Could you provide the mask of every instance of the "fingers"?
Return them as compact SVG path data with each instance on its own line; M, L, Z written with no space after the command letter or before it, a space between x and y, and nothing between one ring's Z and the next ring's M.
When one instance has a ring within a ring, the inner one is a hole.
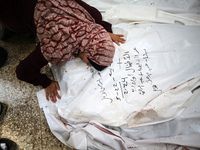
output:
M50 100L55 103L57 102L57 98L60 99L61 99L61 97L59 93L58 94L58 90L60 90L60 88L58 82L54 81L52 81L52 83L46 88L45 89L46 99L49 101Z
M120 44L117 40L113 41L119 46L120 46Z
M121 43L125 43L126 40L122 37L124 37L124 35L116 35L117 37L117 41Z
M49 90L45 90L46 95L46 99L49 101L50 100L55 103L57 100L55 94L53 92L49 92Z
M55 95L51 95L51 97L50 97L52 102L55 103L57 102L56 96Z
M124 35L120 34L115 34L120 37L124 37Z
M59 90L60 90L60 87L57 81L56 84L56 89Z
M56 96L54 94L50 94L49 97L52 102L55 103L57 102Z
M46 91L45 89L45 93L47 101L49 101L49 95Z
M119 47L120 45L120 43L125 43L125 39L119 38L116 39L112 41L115 42Z
M58 97L56 98L61 99L61 97L58 92L57 90L55 91L54 92L54 97Z
M124 39L124 35L120 34L114 34L110 33L108 34L112 37L111 38L113 41L114 42L119 46L120 46L120 43L125 43L126 40Z

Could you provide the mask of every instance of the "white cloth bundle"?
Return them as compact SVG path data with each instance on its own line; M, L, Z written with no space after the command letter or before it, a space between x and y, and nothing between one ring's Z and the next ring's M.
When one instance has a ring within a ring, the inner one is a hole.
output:
M52 70L55 78L59 81L61 88L61 94L62 98L55 104L46 101L44 91L37 92L37 94L40 105L43 109L50 127L55 136L68 146L78 149L96 148L101 149L140 149L163 148L163 144L175 144L196 147L200 147L199 143L200 137L199 133L200 129L200 91L199 87L200 83L200 41L200 28L197 20L195 26L185 26L178 24L157 24L155 20L151 23L147 20L140 20L140 24L135 25L137 21L124 19L124 23L119 22L118 18L109 17L117 6L105 13L105 18L116 23L113 27L114 34L124 34L126 39L126 43L119 46L115 45L116 51L113 63L107 68L101 72L96 71L93 67L88 67L82 60L78 58L58 66L52 66ZM188 23L191 25L195 20L187 20L184 24ZM171 145L168 149L174 149ZM104 2L103 0L98 2Z

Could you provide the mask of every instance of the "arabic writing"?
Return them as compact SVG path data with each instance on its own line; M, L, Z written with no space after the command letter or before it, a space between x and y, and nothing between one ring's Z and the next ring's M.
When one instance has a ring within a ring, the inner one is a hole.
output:
M122 56L118 59L118 62L112 62L117 64L118 68L113 68L112 66L108 68L108 76L111 80L112 85L108 87L104 85L102 76L101 72L97 71L92 67L88 67L88 68L92 74L92 77L96 76L95 80L102 96L102 100L108 100L112 103L115 99L116 100L120 101L130 94L136 93L142 96L146 94L145 88L146 86L150 86L152 90L152 92L162 92L162 91L157 85L153 84L152 77L152 69L149 64L149 55L147 50L145 49L140 49L140 50L134 47L132 51L128 51L128 50L124 51ZM113 93L115 93L115 98L111 98L107 91L109 90L113 90L112 94ZM123 75L119 75L118 71L124 71Z

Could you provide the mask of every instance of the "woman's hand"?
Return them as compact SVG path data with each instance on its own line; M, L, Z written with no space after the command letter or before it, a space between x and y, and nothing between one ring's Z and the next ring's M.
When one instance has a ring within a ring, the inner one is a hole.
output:
M88 66L92 66L91 65L88 59L87 58L85 53L79 53L78 55Z
M59 89L60 91L60 88L58 82L54 81L53 80L49 86L45 88L46 99L49 101L50 100L54 103L56 103L57 100L56 97L59 99L61 99L61 97L58 92Z
M123 38L125 36L120 34L115 34L108 32L113 42L115 42L119 47L120 45L120 43L125 43L126 40Z

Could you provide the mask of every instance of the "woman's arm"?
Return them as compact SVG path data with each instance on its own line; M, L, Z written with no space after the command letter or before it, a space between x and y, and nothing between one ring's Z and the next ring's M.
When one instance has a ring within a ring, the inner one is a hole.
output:
M60 88L58 84L58 82L50 80L47 76L46 74L41 74L40 72L42 67L43 67L48 64L48 62L44 57L41 52L40 48L40 44L38 44L35 50L31 53L25 59L20 62L16 69L17 78L23 81L27 82L36 86L40 85L41 86L46 89L45 90L46 98L49 102L50 99L52 102L56 102L56 97L61 98L58 92L59 89L60 91Z
M18 78L19 79L26 82L30 83L36 86L40 85L41 86L44 88L45 88L50 85L51 81L45 74L41 74L40 72L41 68L48 64L48 61L45 59L40 50L40 45L38 44L35 50L28 55L28 57L27 57L19 63L16 69L16 73Z

